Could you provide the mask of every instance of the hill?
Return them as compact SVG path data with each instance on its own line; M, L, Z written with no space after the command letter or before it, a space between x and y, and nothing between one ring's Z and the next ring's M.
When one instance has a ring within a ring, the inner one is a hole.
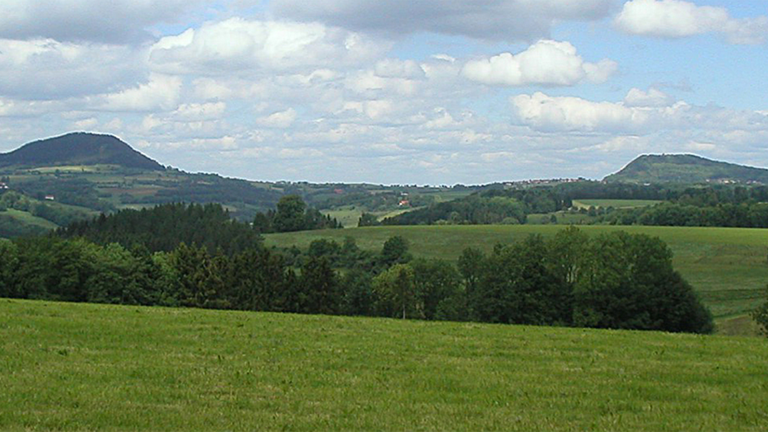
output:
M72 133L57 137L31 142L14 151L0 155L0 167L23 167L28 168L58 166L89 165L115 165L127 168L135 168L145 170L158 171L165 170L162 165L137 151L127 144L116 137L104 134L80 133Z
M651 183L717 183L768 184L768 169L751 167L708 159L694 155L686 154L664 154L662 155L642 155L634 160L617 173L607 176L603 181L612 182Z
M768 345L757 339L640 332L407 321L380 319L56 303L33 301L1 300L0 305L0 387L4 391L0 409L0 429L8 431L39 430L232 430L287 430L560 431L591 430L678 431L701 430L758 431L768 428L765 406L768 392L763 376L768 365Z

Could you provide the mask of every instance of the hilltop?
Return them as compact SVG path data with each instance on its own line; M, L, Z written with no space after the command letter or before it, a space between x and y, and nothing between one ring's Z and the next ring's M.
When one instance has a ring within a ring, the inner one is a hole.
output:
M603 181L612 182L649 183L685 183L689 184L702 183L719 183L768 184L768 169L757 168L707 159L699 156L688 154L664 154L660 155L642 155L634 160L617 173L607 176Z
M0 167L22 167L26 168L81 165L116 165L121 167L155 171L160 171L165 169L162 165L139 152L115 136L78 132L28 143L10 153L0 154Z

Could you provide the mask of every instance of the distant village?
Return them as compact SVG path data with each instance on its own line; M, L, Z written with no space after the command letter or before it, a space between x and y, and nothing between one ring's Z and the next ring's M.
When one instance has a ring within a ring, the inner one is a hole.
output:
M536 186L555 186L560 184L581 182L582 181L586 181L588 180L580 176L579 178L565 178L543 179L535 179L525 180L506 182L503 183L505 189L512 189L529 187Z

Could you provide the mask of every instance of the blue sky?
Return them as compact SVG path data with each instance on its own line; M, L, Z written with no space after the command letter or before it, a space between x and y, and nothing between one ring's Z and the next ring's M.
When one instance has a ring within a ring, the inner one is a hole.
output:
M481 0L473 2L392 0L385 2L354 0L229 0L59 1L10 0L0 3L0 151L9 151L31 140L81 130L114 134L160 162L191 171L202 171L257 180L290 180L434 184L479 183L530 178L577 177L602 178L643 153L690 153L749 165L768 166L768 99L762 85L768 77L768 3L758 0L734 2L694 0Z

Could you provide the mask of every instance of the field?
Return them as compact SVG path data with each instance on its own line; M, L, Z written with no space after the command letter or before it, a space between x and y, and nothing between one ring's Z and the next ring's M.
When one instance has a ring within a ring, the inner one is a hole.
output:
M742 317L757 306L765 299L765 287L768 282L768 230L752 229L630 226L582 226L581 230L590 235L622 230L632 233L643 233L658 237L667 242L674 254L673 265L698 291L717 319L720 328L730 328L729 332L749 334L754 332L748 322L742 327L725 322L732 319L743 322ZM432 226L384 227L278 234L266 236L266 244L284 247L295 245L305 249L313 239L334 238L340 241L346 236L354 237L362 249L379 250L386 239L397 234L410 240L412 253L417 256L455 260L465 247L474 247L490 252L496 243L511 243L535 232L549 237L565 227L553 225L530 225L494 226L481 225L477 226Z
M763 431L768 429L768 380L768 341L752 338L449 323L156 308L147 308L0 300L0 430L119 431L129 430L178 431L322 430L615 431Z
M28 212L12 209L7 209L0 213L7 215L17 220L21 223L25 225L31 225L38 226L45 229L55 229L59 227L56 224L47 220L34 216Z
M599 207L605 207L603 208L611 207L619 209L646 207L660 203L662 201L650 200L633 200L611 199L583 199L579 200L574 200L573 203L574 207L580 208Z
M406 206L402 207L395 205L385 207L374 211L369 209L365 205L351 204L350 205L338 206L331 208L323 209L322 213L337 219L345 228L352 228L358 226L359 219L364 212L372 214L380 220L398 215L404 213L424 208L427 206ZM431 198L434 203L444 202L465 197L470 195L471 191L447 191L440 188L422 188L421 190L415 189L413 193ZM385 189L377 192L390 192Z

